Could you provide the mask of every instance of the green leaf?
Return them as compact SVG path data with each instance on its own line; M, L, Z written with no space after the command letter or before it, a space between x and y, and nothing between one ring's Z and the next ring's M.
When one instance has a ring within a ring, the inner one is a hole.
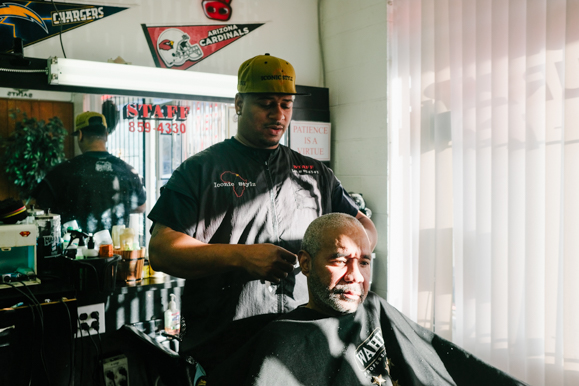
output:
M50 168L64 160L64 141L68 133L64 127L61 120L56 117L51 118L46 122L30 117L18 110L9 110L9 117L14 121L14 129L7 138L0 138L0 167L6 171L7 178L20 188L20 195L24 198L30 197L30 191L37 186Z

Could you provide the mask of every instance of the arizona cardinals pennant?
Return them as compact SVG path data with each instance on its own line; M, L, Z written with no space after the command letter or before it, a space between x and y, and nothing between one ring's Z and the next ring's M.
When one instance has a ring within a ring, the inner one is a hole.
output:
M185 70L263 25L264 24L238 24L216 25L174 26L148 26L141 24L147 39L153 58L157 67Z
M17 36L23 40L24 46L28 46L56 35L61 32L65 32L102 19L129 8L125 7L104 6L85 4L80 4L53 2L43 2L11 0L11 1L0 1L0 52L11 52L13 48L13 41Z

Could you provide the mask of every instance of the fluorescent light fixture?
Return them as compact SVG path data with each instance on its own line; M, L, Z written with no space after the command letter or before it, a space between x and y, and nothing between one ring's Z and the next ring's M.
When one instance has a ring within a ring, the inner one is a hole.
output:
M237 91L237 76L167 69L121 64L89 61L51 57L48 61L48 84L53 85L63 85L106 89L165 93L216 97L233 98Z

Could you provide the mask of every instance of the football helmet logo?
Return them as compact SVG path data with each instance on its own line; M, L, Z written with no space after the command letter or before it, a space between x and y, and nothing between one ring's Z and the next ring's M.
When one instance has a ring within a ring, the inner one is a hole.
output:
M159 43L159 50L168 50L173 49L174 45L174 42L170 40L166 39Z
M188 60L193 61L197 61L203 57L203 53L200 46L197 44L191 45L189 35L178 29L174 28L170 28L161 33L157 41L157 50L162 59L167 67L179 66L184 64Z

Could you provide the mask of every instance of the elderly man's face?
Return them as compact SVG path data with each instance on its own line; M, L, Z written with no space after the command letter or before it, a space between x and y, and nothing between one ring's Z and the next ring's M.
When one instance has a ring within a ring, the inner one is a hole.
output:
M308 307L329 315L334 315L355 312L368 293L371 274L371 247L367 236L364 230L353 226L349 226L331 230L325 233L321 248L313 258L305 252L300 252L300 262L303 271L308 277L308 284L310 299Z

